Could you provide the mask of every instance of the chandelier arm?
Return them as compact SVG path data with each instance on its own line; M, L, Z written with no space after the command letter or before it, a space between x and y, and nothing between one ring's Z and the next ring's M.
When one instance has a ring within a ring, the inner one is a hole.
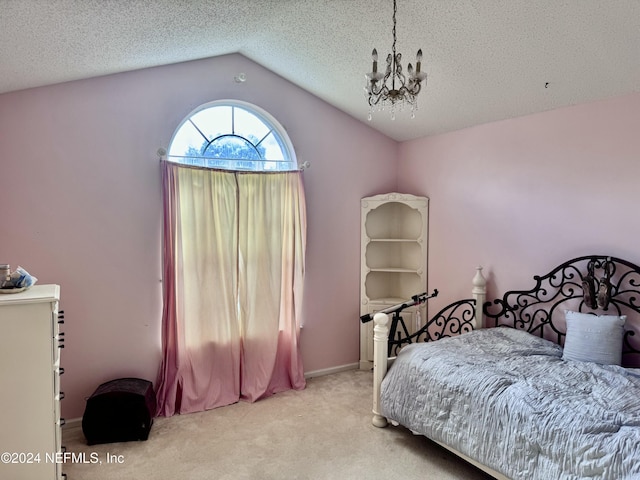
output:
M415 86L410 90L409 91L413 96L417 96L421 90L422 86L422 82L417 82L413 85Z
M381 87L376 91L372 90L371 94L369 96L368 102L370 106L376 105L382 100L384 104L384 100L389 94L389 90L387 86L383 83Z
M402 69L400 61L401 60L401 56L402 55L398 54L399 57L395 68L394 75L394 79L397 78L401 83L400 90L405 87L406 83L406 76L402 73Z
M386 72L382 80L378 81L371 81L369 86L369 90L371 94L377 96L382 94L386 95L389 91L386 83L390 75L390 72Z

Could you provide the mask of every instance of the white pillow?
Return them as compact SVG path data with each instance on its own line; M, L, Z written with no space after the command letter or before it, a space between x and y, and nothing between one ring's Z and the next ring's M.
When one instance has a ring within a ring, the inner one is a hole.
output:
M615 315L595 315L570 311L566 311L566 334L562 359L567 360L587 361L602 364L621 365L624 330L626 315L619 316Z

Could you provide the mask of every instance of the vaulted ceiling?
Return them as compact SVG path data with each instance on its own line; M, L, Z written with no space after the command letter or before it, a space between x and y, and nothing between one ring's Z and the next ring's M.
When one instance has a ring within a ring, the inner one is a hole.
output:
M372 121L367 120L369 108L364 95L364 73L371 69L371 51L376 46L382 62L392 47L393 0L0 0L0 93L119 72L238 52L393 138L405 140L556 108L640 91L640 0L397 0L397 51L403 53L403 63L412 62L419 47L424 51L423 67L428 74L427 86L420 95L419 110L413 120L406 111L391 120L388 112L374 112Z

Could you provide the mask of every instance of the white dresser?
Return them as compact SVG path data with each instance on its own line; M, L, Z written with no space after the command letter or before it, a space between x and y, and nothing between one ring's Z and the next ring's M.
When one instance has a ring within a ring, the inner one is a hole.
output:
M63 337L59 330L62 314L58 310L60 291L59 285L36 285L25 291L13 294L0 294L0 384L2 391L0 398L0 456L0 478L16 480L62 480L61 444L60 391L60 351L63 346Z

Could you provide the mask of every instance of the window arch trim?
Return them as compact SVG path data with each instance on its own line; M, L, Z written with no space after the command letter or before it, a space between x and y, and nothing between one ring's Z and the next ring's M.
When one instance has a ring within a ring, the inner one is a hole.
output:
M178 125L172 135L167 154L168 160L184 164L197 164L196 160L200 160L199 165L210 168L209 164L211 160L225 162L244 162L239 168L228 168L217 165L213 168L223 168L227 170L258 171L289 171L298 169L298 165L294 147L285 129L271 114L255 104L233 99L222 99L205 103L192 110ZM205 156L204 154L212 144L223 137L234 137L242 140L258 154L258 158L234 158ZM230 124L225 131L209 132L192 119L200 112L218 107L231 107ZM195 156L179 154L171 150L176 139L187 124L191 125L203 139L203 146L201 150L203 156ZM262 123L265 128L252 139L237 131L236 109L242 110ZM280 151L282 158L268 158L268 153L262 154L259 148L271 134ZM255 162L254 168L247 168L247 162ZM189 158L193 161L183 161Z

